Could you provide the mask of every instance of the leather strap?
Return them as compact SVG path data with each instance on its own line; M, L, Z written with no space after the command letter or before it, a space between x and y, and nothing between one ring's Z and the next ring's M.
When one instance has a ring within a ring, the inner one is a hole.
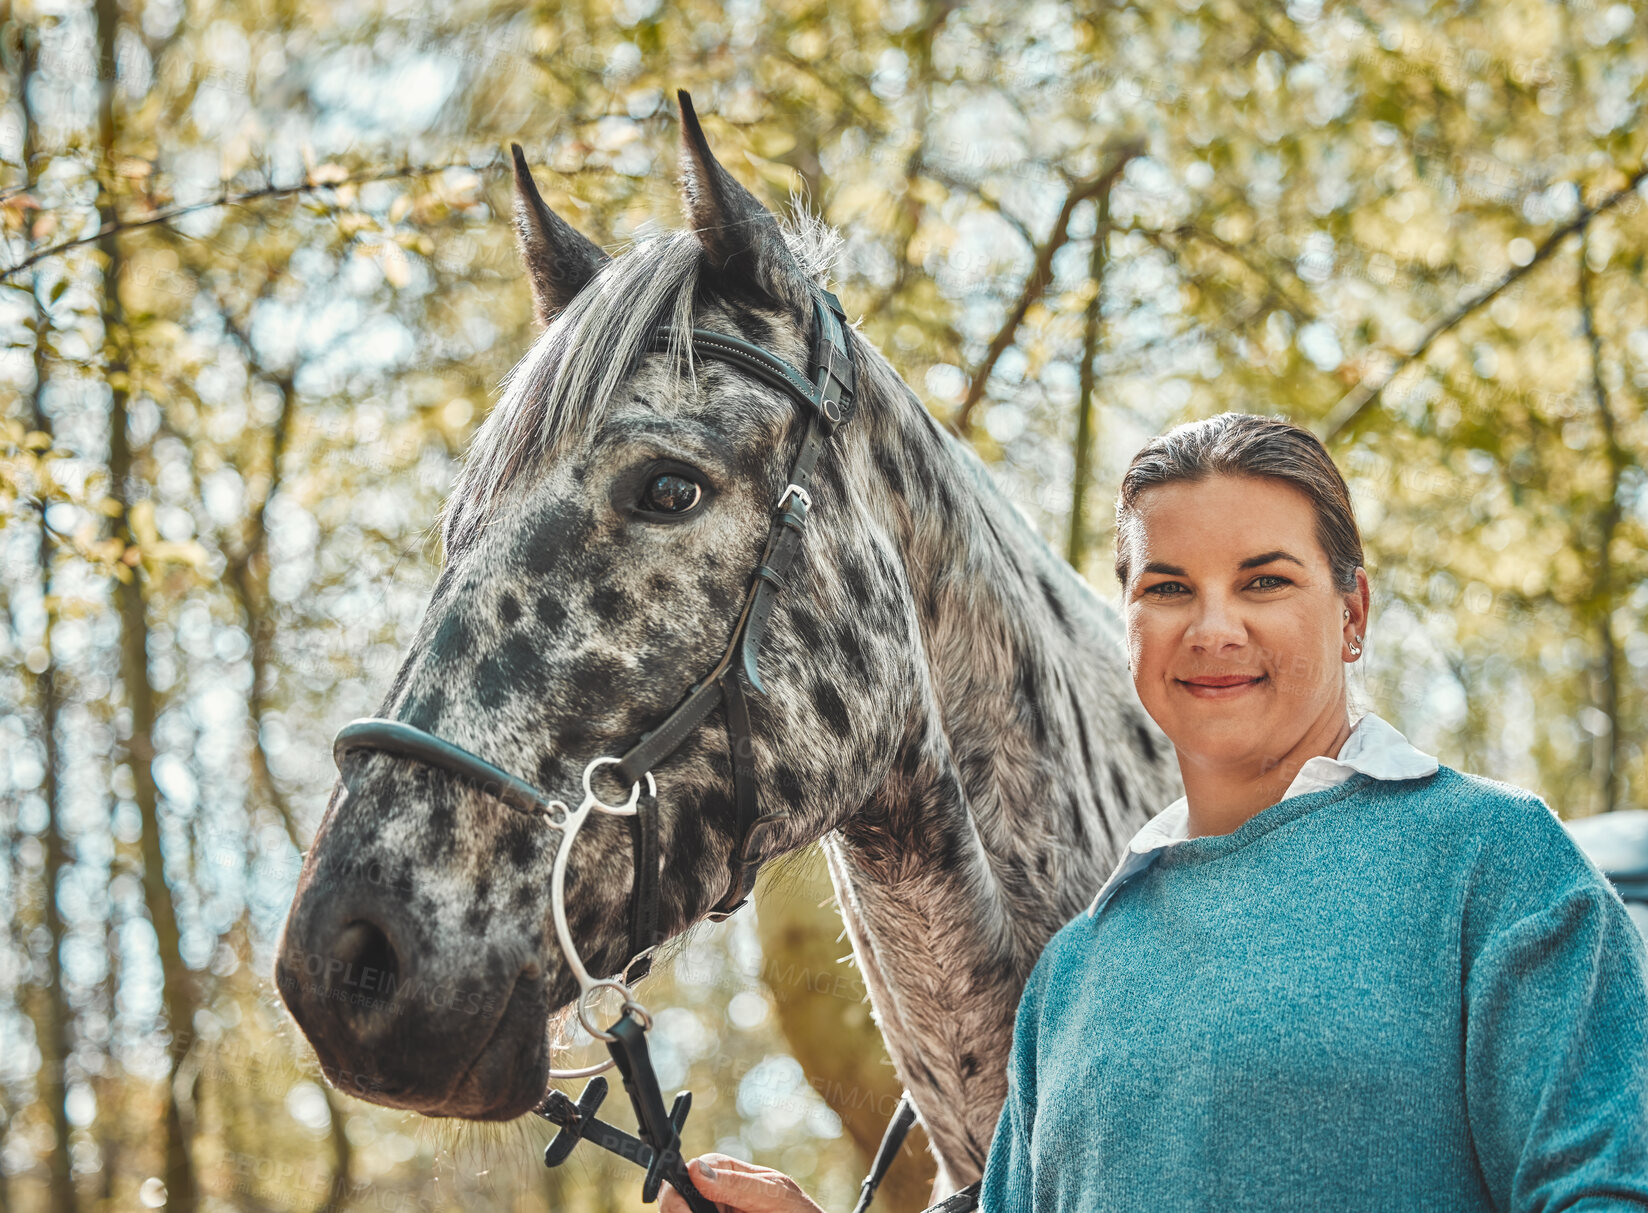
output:
M722 701L723 693L719 679L714 679L693 686L684 700L658 726L642 735L640 741L622 756L614 768L621 780L632 785L676 749L690 732Z
M689 344L697 354L730 363L797 398L812 408L814 393L812 387L789 363L766 350L732 335L694 327L683 342L677 329L661 327L653 334L648 349L653 352L665 352Z
M758 672L758 657L777 597L800 550L810 506L809 489L814 471L831 434L851 417L856 400L856 378L844 314L834 294L820 290L815 298L814 382L810 385L787 361L731 335L692 329L691 344L696 353L735 365L788 393L808 410L808 421L740 615L728 645L716 667L663 719L620 759L616 769L621 779L634 784L674 751L718 703L724 706L732 758L736 820L727 891L708 913L717 922L746 904L765 854L762 838L777 824L777 815L760 818L751 732L744 692L766 693ZM676 331L661 328L653 337L651 349L667 350L677 343Z
M813 381L809 382L791 363L769 351L732 335L694 327L685 337L676 329L661 327L654 332L647 348L653 352L664 352L690 345L696 353L733 364L791 395L799 403L824 419L831 431L848 420L856 402L856 375L851 359L850 333L839 301L832 292L818 288L814 298Z
M929 1207L924 1213L970 1213L978 1208L982 1181L975 1181L937 1204Z
M766 694L757 670L757 659L777 595L784 583L784 578L799 552L810 506L807 495L814 467L829 435L816 414L810 422L791 472L791 477L775 513L775 520L758 569L758 579L753 588L753 601L743 634L740 674L746 685L757 693ZM801 493L791 492L792 487L801 489Z
M643 1203L652 1204L658 1197L662 1182L667 1179L684 1197L688 1192L699 1195L694 1188L679 1149L681 1127L690 1108L690 1093L679 1093L672 1108L666 1112L655 1070L650 1060L645 1028L626 1010L612 1026L607 1047L617 1066L637 1117L638 1136L652 1148L652 1158L647 1162L642 1197Z
M334 738L333 755L341 774L346 755L355 750L374 750L432 765L464 776L479 786L481 790L528 814L538 815L544 812L549 799L534 786L462 748L404 722L378 718L365 718L346 724Z
M813 347L815 384L820 410L832 429L849 421L857 403L856 372L852 362L850 330L846 325L844 311L834 293L819 288L815 296L815 314L818 328Z
M915 1109L907 1091L903 1091L879 1145L870 1170L862 1182L859 1198L852 1213L866 1213L878 1189L915 1121Z
M761 859L749 856L746 850L758 812L758 800L752 737L744 689L738 676L731 670L722 677L728 729L731 746L736 812L736 821L727 893L707 914L712 921L720 921L734 912L748 900Z
M659 918L659 893L660 871L658 809L656 796L648 793L644 785L639 791L632 829L635 871L632 899L629 959L623 971L625 984L634 984L650 971L653 947L660 941Z

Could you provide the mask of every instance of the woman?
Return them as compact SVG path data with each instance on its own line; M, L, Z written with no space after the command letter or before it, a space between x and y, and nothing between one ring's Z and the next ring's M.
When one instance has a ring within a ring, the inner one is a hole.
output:
M1229 413L1177 428L1140 450L1124 476L1117 505L1116 550L1132 673L1141 702L1176 746L1186 794L1140 829L1089 909L1052 938L1029 978L1017 1015L1005 1104L988 1158L980 1201L986 1212L1069 1210L1648 1210L1648 954L1620 899L1534 793L1439 764L1370 712L1351 722L1345 667L1362 656L1370 600L1361 544L1343 477L1311 434L1276 418ZM818 1208L782 1174L714 1154L691 1164L704 1195L742 1213L797 1213ZM673 1192L666 1213L686 1213Z

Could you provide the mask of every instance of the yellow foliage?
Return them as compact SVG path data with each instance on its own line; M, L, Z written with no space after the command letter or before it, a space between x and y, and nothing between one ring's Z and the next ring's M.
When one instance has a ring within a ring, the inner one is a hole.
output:
M371 215L360 211L348 210L339 213L336 218L337 229L343 237L350 238L363 231L378 229L378 221Z
M154 519L155 508L153 500L143 499L133 504L127 514L127 523L134 537L140 545L148 545L158 542L159 538Z
M796 138L792 132L780 127L769 125L762 125L751 130L751 140L754 151L760 156L771 160L786 154L796 146Z

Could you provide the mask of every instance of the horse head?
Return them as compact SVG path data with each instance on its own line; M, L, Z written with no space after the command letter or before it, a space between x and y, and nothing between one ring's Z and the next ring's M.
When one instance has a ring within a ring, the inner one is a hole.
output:
M793 390L732 360L692 357L689 343L659 344L659 331L715 330L806 370L827 314L818 303L833 232L786 228L715 160L683 92L683 196L690 229L654 235L611 257L548 209L515 148L516 226L542 332L504 382L499 402L478 433L443 519L444 564L422 622L377 716L454 745L518 781L577 806L591 761L625 755L723 661L746 611L775 515L812 422ZM277 957L276 985L333 1084L371 1101L439 1116L512 1119L541 1100L551 1068L550 1027L581 992L556 935L550 892L559 834L487 781L381 746L348 754L302 870ZM631 820L594 812L564 859L564 924L577 954L595 977L622 973L633 952L635 889L655 862L657 937L670 937L735 901L748 866L818 839L869 798L898 758L920 679L918 622L895 539L894 508L873 493L874 430L863 423L829 434L809 489L803 551L773 586L771 620L739 704L718 701L644 772L656 785L656 850L637 847ZM896 375L865 342L851 342L861 412ZM740 816L739 776L758 786L763 828L754 835ZM616 806L637 790L601 766L590 789ZM734 707L747 714L746 730L728 729Z

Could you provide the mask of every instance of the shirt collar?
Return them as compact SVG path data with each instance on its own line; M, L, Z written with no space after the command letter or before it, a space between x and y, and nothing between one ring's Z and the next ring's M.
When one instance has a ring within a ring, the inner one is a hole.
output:
M1439 770L1438 759L1415 748L1400 731L1370 711L1359 718L1336 756L1316 755L1304 762L1281 799L1337 786L1360 772L1381 780L1403 780L1427 776ZM1112 894L1131 877L1150 865L1161 851L1188 838L1188 798L1181 796L1145 823L1129 841L1113 871L1089 907L1088 914L1095 919Z

